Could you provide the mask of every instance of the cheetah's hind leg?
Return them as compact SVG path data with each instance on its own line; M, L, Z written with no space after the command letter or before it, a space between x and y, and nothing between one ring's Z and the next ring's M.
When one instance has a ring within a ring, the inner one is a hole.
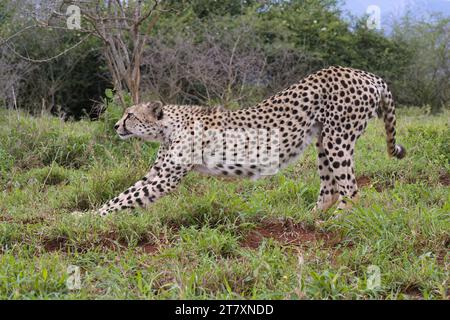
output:
M313 213L325 212L331 208L338 201L339 195L338 187L332 171L329 167L330 163L326 154L325 149L323 145L323 140L322 133L319 133L318 138L316 145L318 152L318 166L320 181L320 189L318 199L316 205L313 209Z

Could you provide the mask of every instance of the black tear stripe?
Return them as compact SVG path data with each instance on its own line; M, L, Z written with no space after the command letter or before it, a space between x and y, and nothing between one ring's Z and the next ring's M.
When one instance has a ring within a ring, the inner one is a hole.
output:
M123 122L123 126L125 130L126 129L127 130L125 125L127 120L128 120L131 114L129 113L128 113Z

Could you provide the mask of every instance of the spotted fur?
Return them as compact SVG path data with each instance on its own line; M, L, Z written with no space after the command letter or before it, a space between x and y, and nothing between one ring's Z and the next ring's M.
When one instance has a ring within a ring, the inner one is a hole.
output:
M370 118L379 115L383 116L387 138L387 150L389 155L400 159L405 156L405 149L395 142L395 129L396 123L394 103L391 93L386 83L378 76L359 70L341 67L331 67L312 74L288 88L252 107L233 111L220 108L209 108L197 106L187 106L165 105L159 102L144 103L128 108L115 128L122 138L137 137L149 141L160 141L160 147L156 161L149 172L137 183L104 205L98 212L103 215L122 209L148 206L162 196L175 189L185 175L192 170L214 175L245 177L255 179L265 175L264 168L256 162L236 162L229 164L220 157L202 157L200 163L189 161L195 136L196 124L201 123L203 128L201 145L203 149L213 144L214 136L207 133L214 132L264 130L275 130L279 133L277 143L277 171L297 159L312 140L317 137L318 163L320 182L320 191L316 206L317 210L326 210L338 203L338 209L348 208L357 198L358 192L354 169L354 155L355 143L364 131ZM243 149L245 137L237 140L235 147ZM257 159L263 157L258 152Z

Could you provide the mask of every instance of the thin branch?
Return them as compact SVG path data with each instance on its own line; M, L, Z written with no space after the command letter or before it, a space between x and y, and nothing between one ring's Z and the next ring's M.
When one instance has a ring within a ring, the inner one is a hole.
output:
M154 4L150 10L144 15L140 18L136 24L138 26L150 16L155 10L159 4L158 0L154 0Z
M30 25L20 30L9 37L5 39L0 42L0 46L1 46L13 39L13 38L17 36L25 31L38 26L34 25Z
M87 35L74 45L68 48L56 55L52 57L43 59L33 59L22 55L16 51L11 46L7 45L7 48L13 53L20 58L26 61L34 63L42 63L51 61L58 58L71 50L75 48L85 41L90 35L91 34L87 34Z

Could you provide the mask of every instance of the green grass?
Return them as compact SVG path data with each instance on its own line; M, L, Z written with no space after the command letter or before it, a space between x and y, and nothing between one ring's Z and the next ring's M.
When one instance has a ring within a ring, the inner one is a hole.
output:
M118 213L104 219L94 216L75 217L70 212L94 209L133 183L145 172L154 159L157 145L136 141L120 141L111 130L113 119L94 122L65 123L50 117L33 118L23 113L0 111L0 299L311 299L449 299L450 225L449 163L450 151L449 111L437 116L426 115L422 109L399 109L397 140L407 148L408 156L402 161L388 159L382 122L374 119L358 143L356 154L356 173L363 183L360 203L344 215L317 227L310 211L315 202L319 186L316 165L316 150L311 146L300 161L276 176L257 181L230 181L190 173L177 191L146 210ZM81 287L71 290L66 284L70 277L69 266L78 266L81 273ZM371 266L379 267L381 286L371 287ZM320 218L331 218L331 212Z

